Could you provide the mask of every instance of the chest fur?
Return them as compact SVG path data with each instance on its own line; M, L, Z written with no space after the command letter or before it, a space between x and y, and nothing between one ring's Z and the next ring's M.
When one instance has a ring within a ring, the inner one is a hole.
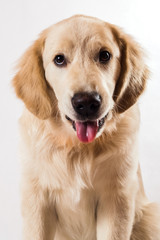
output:
M58 193L56 193L56 210L58 218L58 223L57 234L64 235L65 239L72 239L70 238L77 239L95 239L96 233L96 212L97 202L95 196L94 191L90 190L82 190L78 191L71 189L67 189L69 190L62 191Z

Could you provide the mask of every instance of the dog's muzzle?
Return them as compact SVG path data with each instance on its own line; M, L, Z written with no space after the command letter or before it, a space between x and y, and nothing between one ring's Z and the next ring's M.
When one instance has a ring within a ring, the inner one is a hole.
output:
M87 143L92 142L95 138L97 133L103 125L105 121L106 116L100 119L99 118L99 114L102 101L101 97L98 93L94 92L89 93L85 92L79 92L81 93L77 93L72 97L71 101L73 108L75 112L77 121L72 120L67 116L66 115L66 119L72 122L73 129L77 132L77 136L81 142Z

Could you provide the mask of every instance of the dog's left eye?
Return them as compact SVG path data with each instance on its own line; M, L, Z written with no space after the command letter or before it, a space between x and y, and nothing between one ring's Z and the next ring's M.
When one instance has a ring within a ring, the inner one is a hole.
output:
M66 65L66 60L64 55L56 55L54 59L55 66L56 65L61 67Z
M99 56L99 62L103 64L107 63L110 59L111 58L111 54L107 51L100 51Z

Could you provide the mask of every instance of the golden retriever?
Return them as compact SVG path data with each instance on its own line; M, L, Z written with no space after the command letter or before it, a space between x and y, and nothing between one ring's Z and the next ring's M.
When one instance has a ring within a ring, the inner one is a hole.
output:
M40 36L26 52L20 60L18 72L14 78L13 83L17 96L23 100L26 107L20 121L20 126L22 139L21 154L23 170L22 179L22 196L23 240L160 240L160 216L158 207L147 200L143 187L137 153L137 135L139 127L139 115L137 100L145 88L146 82L149 75L148 69L144 62L144 53L138 44L118 27L95 18L77 15L54 25L43 31Z

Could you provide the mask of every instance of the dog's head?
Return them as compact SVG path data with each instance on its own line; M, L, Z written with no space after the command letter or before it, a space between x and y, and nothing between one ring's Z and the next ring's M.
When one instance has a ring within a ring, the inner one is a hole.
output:
M141 49L137 43L129 36L125 34L122 30L115 26L94 18L82 16L76 16L54 25L43 32L40 37L27 51L22 58L19 66L19 70L13 80L13 82L17 95L22 99L29 110L40 119L56 118L69 128L69 123L77 133L79 140L83 142L90 142L102 133L105 121L112 112L119 114L123 113L135 103L145 87L145 83L148 76L148 70L143 61L143 54Z

